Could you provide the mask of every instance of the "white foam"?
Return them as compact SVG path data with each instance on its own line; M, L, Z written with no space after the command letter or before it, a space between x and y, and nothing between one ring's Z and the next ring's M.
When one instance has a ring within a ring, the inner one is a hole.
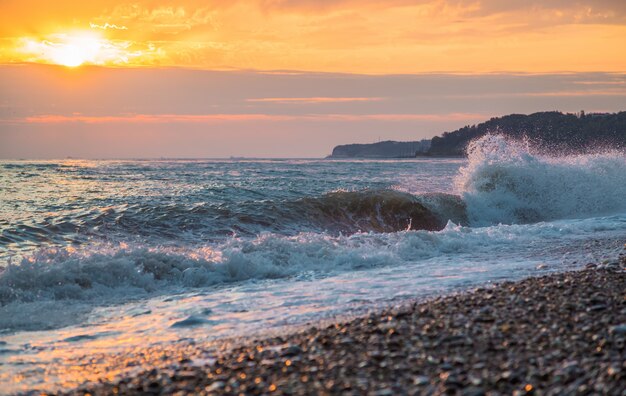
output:
M149 241L144 245L110 246L86 243L77 250L73 248L40 249L17 265L10 265L0 272L0 329L41 329L58 327L77 322L93 307L127 302L135 299L175 293L195 288L231 284L253 280L328 276L367 269L399 267L436 258L454 267L456 260L468 257L493 260L500 256L504 262L514 255L543 256L547 248L552 249L592 240L597 235L623 236L626 229L626 155L616 152L554 158L534 154L524 144L509 141L501 136L488 135L471 144L469 162L456 177L456 184L466 204L469 219L474 228L458 226L450 222L441 232L411 231L388 233L358 233L348 236L322 232L301 233L294 236L262 233L254 237L233 237L222 242L185 244L178 248L157 246Z
M500 135L486 135L470 144L468 149L469 159L468 165L462 168L455 180L457 190L467 204L468 216L472 225L477 225L526 223L558 219L587 217L625 212L626 208L626 154L615 151L583 155L552 157L533 153L525 143L510 140Z
M548 244L552 250L577 238L585 239L598 232L623 232L625 225L623 215L608 218L521 225L504 225L476 228L462 227L451 223L441 232L411 231L384 234L363 233L346 236L336 236L320 233L304 233L292 237L273 234L264 234L252 239L235 238L215 247L177 249L159 248L100 248L96 254L91 246L82 251L44 250L26 260L20 265L9 266L0 276L0 295L4 305L0 307L0 329L38 329L58 327L80 320L80 314L87 312L89 306L119 303L135 299L179 292L190 288L205 287L257 279L273 279L311 275L326 276L347 272L416 263L436 257L449 261L467 255L474 257L505 258L515 254L535 254L528 249L537 249ZM49 315L55 320L48 320L41 312L75 312L71 315ZM39 319L32 320L33 313Z

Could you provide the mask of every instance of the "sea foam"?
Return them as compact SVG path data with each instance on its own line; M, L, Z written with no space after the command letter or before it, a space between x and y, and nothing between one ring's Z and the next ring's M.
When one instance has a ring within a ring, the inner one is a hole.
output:
M505 224L526 223L559 219L588 217L622 212L626 210L626 154L614 151L572 156L552 156L534 153L527 143L510 140L500 135L487 135L469 144L468 150L469 163L462 168L455 180L457 189L467 207L468 217L472 225L477 226L501 223Z
M67 325L94 306L123 303L136 299L243 282L282 278L305 279L388 267L401 268L408 266L419 272L419 266L434 258L452 266L464 260L484 261L523 255L543 259L547 247L564 255L571 254L573 247L602 234L608 237L622 236L625 230L626 158L623 153L609 152L580 156L551 157L534 153L523 143L509 141L501 136L490 135L473 142L469 149L469 160L455 179L459 197L448 194L409 194L391 190L368 190L337 192L282 201L244 201L239 213L254 224L249 230L267 230L212 240L210 231L193 233L190 242L184 238L165 244L166 238L139 240L91 240L75 247L60 246L38 249L19 262L0 269L0 329L37 329ZM130 211L124 225L144 224L144 232L162 229L169 219L204 219L208 224L225 218L232 219L233 211L222 214L204 203L187 208L177 204L159 207L158 215L145 222L145 210ZM446 227L438 231L414 230L405 217L411 215L414 205L422 205L437 215ZM166 230L168 236L179 226L175 223Z

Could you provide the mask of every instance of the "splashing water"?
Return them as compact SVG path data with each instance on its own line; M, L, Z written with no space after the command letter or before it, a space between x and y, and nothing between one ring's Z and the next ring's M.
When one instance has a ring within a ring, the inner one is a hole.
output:
M533 153L526 144L487 135L471 144L468 160L431 159L396 161L103 161L83 163L0 161L0 184L7 185L0 207L0 383L7 392L25 392L33 388L72 383L62 372L76 354L112 353L159 343L261 334L268 329L313 323L406 298L432 296L494 281L568 269L614 256L626 238L626 161L623 153L607 152L583 156L553 157Z
M583 155L552 157L532 153L527 144L509 140L502 135L487 135L472 142L468 148L469 163L461 168L455 180L456 187L467 206L468 216L472 225L481 226L500 223L505 224L528 223L558 219L577 218L618 213L626 210L626 154L619 152L607 152Z

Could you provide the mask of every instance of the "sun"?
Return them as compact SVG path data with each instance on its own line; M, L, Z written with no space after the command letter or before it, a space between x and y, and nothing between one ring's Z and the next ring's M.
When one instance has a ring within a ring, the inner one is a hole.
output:
M85 33L83 34L65 35L60 42L51 44L49 54L50 58L53 63L69 67L77 67L88 62L94 62L98 57L102 48L101 40L95 35Z
M28 54L30 61L41 63L55 64L73 68L86 64L101 65L109 64L126 63L130 56L138 56L138 53L133 54L126 52L126 45L117 44L103 37L100 32L82 31L52 34L43 39L37 39L31 38L25 39L21 52Z

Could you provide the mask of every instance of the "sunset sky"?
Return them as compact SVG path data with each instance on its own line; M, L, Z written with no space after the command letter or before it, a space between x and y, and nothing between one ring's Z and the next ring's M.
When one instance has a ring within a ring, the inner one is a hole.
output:
M548 110L575 111L626 111L626 2L621 0L473 1L347 0L169 1L59 1L1 0L0 11L0 158L115 157L223 157L227 156L312 157L327 155L335 144L386 139L407 140L420 139L500 115Z

